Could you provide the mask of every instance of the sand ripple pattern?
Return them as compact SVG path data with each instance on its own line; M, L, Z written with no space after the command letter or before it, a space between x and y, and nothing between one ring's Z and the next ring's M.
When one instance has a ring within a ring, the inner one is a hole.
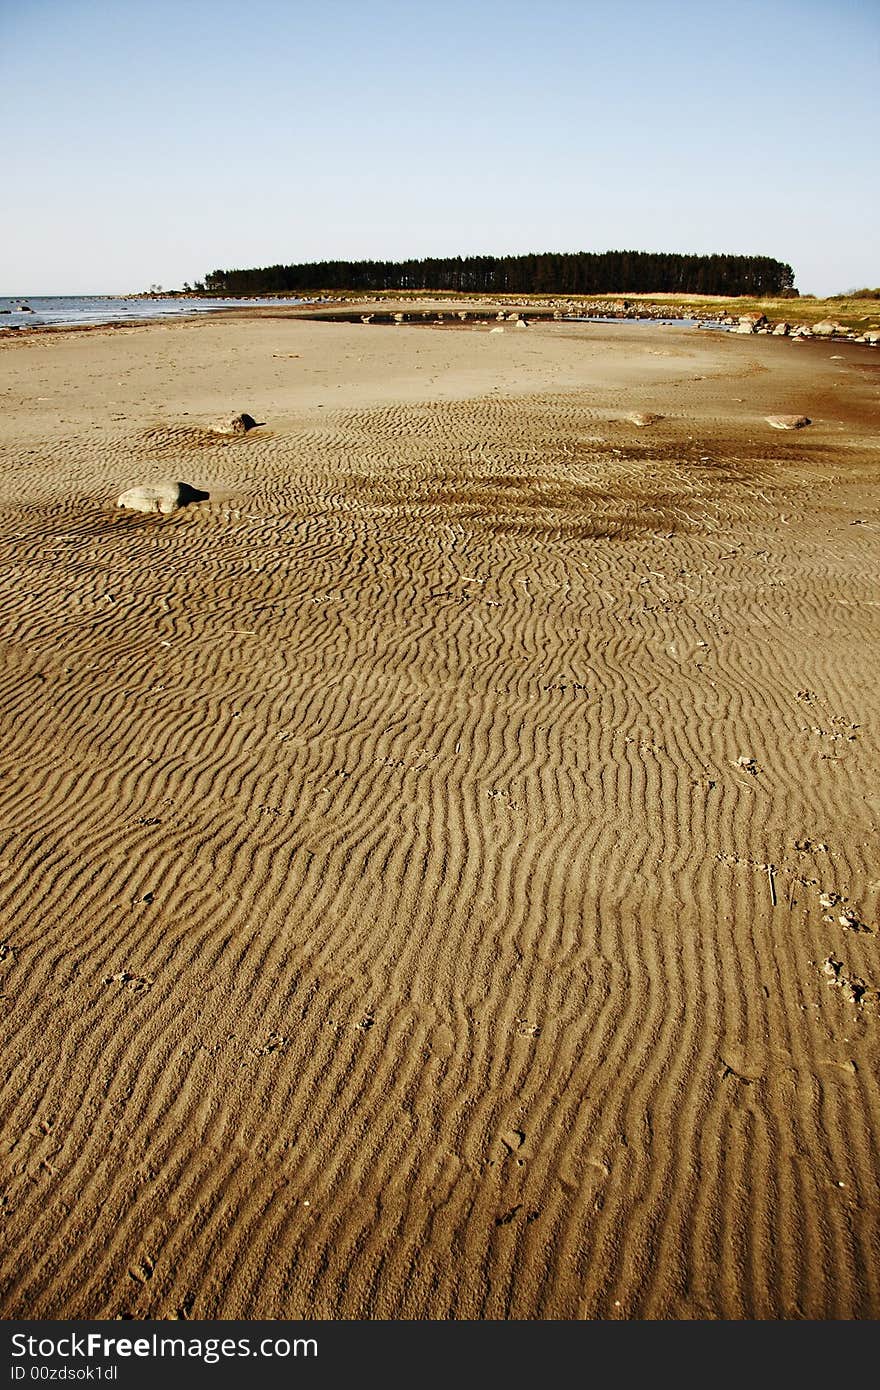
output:
M81 440L28 458L24 501L8 458L0 522L5 591L0 626L1 989L7 1036L2 1097L2 1311L6 1317L821 1318L878 1316L878 955L877 798L878 529L841 522L805 444L741 431L707 440L666 416L653 431L633 432L619 403L566 393L337 412L234 446L173 424L145 435L109 430L102 455L147 481L195 466L213 500L166 520L114 512L115 478L95 503L94 465ZM821 973L827 956L867 987L856 1006ZM821 894L851 905L865 931L844 928Z

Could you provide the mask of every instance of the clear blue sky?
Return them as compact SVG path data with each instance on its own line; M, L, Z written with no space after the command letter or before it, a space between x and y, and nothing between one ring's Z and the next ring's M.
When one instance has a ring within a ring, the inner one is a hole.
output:
M303 260L617 248L767 254L792 263L801 292L828 293L880 281L877 97L880 85L880 0L431 0L139 0L0 0L0 166L4 208L0 224L0 294L124 292L200 279L208 270Z

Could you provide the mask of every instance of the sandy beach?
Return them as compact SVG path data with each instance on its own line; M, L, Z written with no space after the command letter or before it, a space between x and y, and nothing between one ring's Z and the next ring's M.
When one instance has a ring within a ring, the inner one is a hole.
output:
M255 312L174 323L12 336L0 342L0 700L0 992L5 1036L0 1104L0 1313L7 1318L830 1319L880 1317L880 583L880 352L864 347L628 324L544 323L514 328L319 323ZM126 488L171 478L209 495L166 518L116 507ZM213 426L241 410L261 424L239 439ZM807 429L773 430L772 414L807 415Z

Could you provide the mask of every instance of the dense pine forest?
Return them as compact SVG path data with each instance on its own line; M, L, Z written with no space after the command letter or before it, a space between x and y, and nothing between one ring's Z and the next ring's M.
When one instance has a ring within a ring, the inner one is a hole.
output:
M627 251L600 252L546 253L499 257L485 256L414 259L401 262L363 261L329 261L209 272L199 289L227 296L343 290L359 291L440 290L469 293L591 295L613 293L689 293L711 295L770 296L795 293L792 266L768 257L718 254L705 256Z

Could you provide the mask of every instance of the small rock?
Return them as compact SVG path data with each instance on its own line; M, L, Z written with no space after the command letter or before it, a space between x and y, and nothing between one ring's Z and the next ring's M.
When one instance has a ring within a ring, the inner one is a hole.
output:
M215 432L227 435L244 435L257 426L257 422L249 414L240 413L219 424L215 428Z
M803 428L811 424L810 418L802 415L798 416L794 415L774 415L765 418L767 423L773 428L781 430L794 430Z
M663 416L655 413L647 412L631 412L627 417L628 421L633 424L640 427L648 427L657 423L663 419Z

